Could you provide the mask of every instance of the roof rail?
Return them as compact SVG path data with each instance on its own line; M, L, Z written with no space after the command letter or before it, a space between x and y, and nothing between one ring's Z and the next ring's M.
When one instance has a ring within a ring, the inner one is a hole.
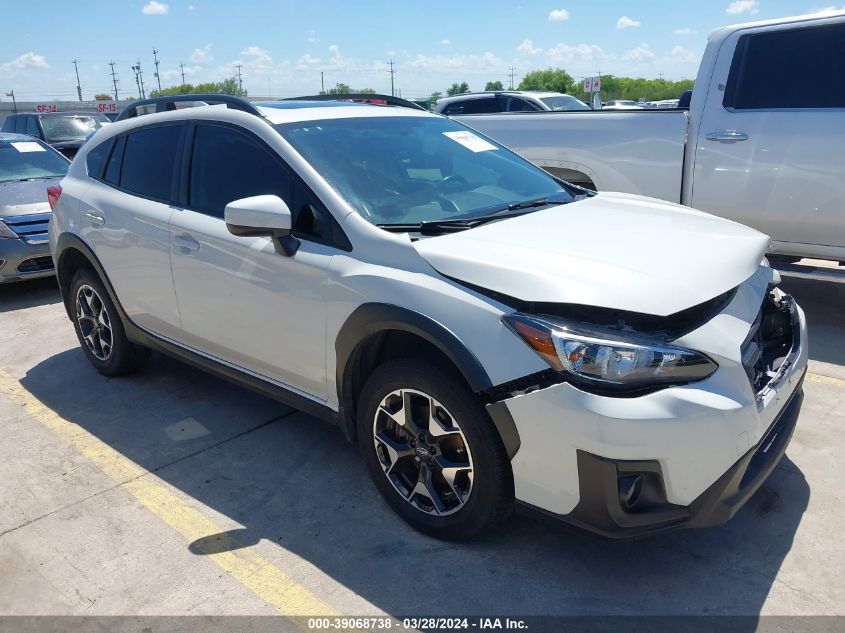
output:
M186 94L145 99L136 101L124 108L115 120L118 121L143 115L180 109L178 103L189 103L193 105L182 107L190 107L206 105L225 105L230 109L239 110L262 117L261 112L247 100L233 95L213 93L203 94Z
M414 109L424 110L426 109L417 104L401 98L383 94L352 93L348 94L328 94L287 98L282 100L289 101L301 100L306 101L349 101L353 102L404 107Z

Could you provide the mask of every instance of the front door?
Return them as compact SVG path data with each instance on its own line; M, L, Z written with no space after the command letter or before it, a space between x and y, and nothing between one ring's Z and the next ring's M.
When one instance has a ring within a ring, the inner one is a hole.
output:
M186 206L175 211L170 222L172 270L182 321L182 339L190 346L220 360L275 381L322 401L326 400L326 315L325 294L330 260L337 251L331 247L304 239L295 255L285 257L268 237L238 237L228 231L223 217L225 205L234 200L257 195L276 194L294 211L294 178L274 151L248 131L224 123L202 122L195 126Z

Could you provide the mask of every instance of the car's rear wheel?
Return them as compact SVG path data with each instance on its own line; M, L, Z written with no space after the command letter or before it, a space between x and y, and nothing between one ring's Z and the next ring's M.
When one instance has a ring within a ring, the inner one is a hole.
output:
M102 374L108 376L116 376L136 371L149 354L149 350L134 344L126 337L124 328L119 315L109 295L98 276L90 268L81 268L75 274L71 283L70 292L75 331L84 353L93 366Z
M360 451L379 490L394 510L416 529L440 538L466 538L509 515L513 505L513 485L509 462L503 445L489 417L455 373L424 362L402 360L387 363L376 369L365 384L360 397L357 422Z

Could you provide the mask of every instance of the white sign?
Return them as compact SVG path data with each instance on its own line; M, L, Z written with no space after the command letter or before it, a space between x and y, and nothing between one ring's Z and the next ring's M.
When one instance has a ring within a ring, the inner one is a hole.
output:
M601 88L601 76L595 76L593 77L589 77L584 80L584 92L587 93L600 92Z
M55 103L44 103L40 104L36 104L35 111L39 113L57 112L57 107Z
M17 151L22 153L37 152L41 152L46 151L43 147L36 142L25 141L21 142L12 142L11 144Z
M455 132L443 132L445 136L455 141L474 152L488 151L497 149L495 146L469 131L457 131Z
M103 100L98 102L97 107L97 111L100 113L114 113L118 112L117 104L113 101L107 101Z

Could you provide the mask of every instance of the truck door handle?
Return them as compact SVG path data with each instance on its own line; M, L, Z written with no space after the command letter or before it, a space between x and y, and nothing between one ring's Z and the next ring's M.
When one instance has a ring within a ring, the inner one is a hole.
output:
M748 135L745 133L739 132L732 130L728 130L724 131L707 133L705 137L707 141L728 142L744 141L748 139Z
M177 236L172 237L172 244L174 248L178 253L186 255L197 252L200 247L200 243L189 236Z
M101 215L91 212L86 212L86 216L92 225L93 224L99 226L105 225L105 219Z

